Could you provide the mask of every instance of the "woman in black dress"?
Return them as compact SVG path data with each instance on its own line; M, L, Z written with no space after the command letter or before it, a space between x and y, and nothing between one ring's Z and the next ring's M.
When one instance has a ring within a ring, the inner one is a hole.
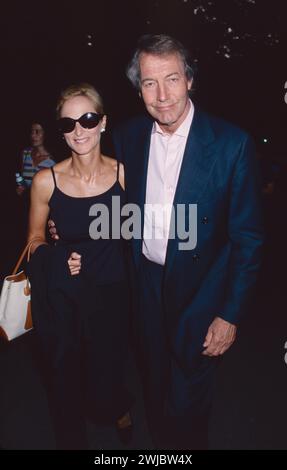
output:
M54 166L35 175L32 186L29 228L29 240L36 239L32 246L32 256L29 268L32 287L32 308L34 324L46 362L48 373L47 387L50 407L54 425L57 447L63 449L88 449L85 422L86 416L101 423L116 422L118 429L128 430L131 426L129 413L130 397L124 386L124 368L127 351L128 333L129 296L123 239L112 237L111 223L112 219L112 200L117 197L119 211L125 200L124 183L124 167L115 160L101 153L100 143L101 133L105 130L106 122L101 97L89 83L70 87L63 92L58 104L58 125L71 151L71 157ZM104 205L107 215L108 236L98 238L92 223L96 204ZM60 240L52 247L46 243L45 230L49 214L55 223ZM73 257L81 260L80 270L73 267Z

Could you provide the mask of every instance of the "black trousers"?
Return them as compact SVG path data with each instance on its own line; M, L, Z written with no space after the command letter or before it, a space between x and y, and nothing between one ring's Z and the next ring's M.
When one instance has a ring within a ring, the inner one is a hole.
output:
M198 362L198 366L188 377L181 369L175 360L169 344L162 302L162 287L163 267L149 261L144 257L142 257L139 280L139 309L136 323L137 341L139 353L140 369L142 373L145 400L150 430L157 448L178 449L208 449L208 422L211 408L213 387L217 359L201 355Z

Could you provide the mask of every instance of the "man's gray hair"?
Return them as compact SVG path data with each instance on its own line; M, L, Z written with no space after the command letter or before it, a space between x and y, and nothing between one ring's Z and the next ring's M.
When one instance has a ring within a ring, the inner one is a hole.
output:
M141 53L147 53L155 55L162 55L176 53L181 57L184 66L186 78L190 80L194 77L194 68L190 63L190 58L188 52L181 42L167 35L161 34L157 35L153 34L147 34L140 37L136 51L135 51L131 60L127 67L126 72L128 78L136 89L140 90L141 86L140 67L139 62Z

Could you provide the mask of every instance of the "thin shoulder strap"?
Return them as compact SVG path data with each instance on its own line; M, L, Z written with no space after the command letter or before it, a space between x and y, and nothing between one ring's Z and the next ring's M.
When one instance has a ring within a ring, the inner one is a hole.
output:
M55 175L53 167L50 168L51 170L54 182L55 187L57 187Z
M119 181L119 176L120 164L119 160L117 160L117 181Z

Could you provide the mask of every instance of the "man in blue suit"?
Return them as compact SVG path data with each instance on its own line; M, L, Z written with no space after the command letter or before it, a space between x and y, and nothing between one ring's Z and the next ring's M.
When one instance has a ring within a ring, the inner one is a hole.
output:
M134 262L135 316L135 327L149 423L157 448L208 449L207 436L215 369L220 356L227 351L235 339L237 325L246 308L259 268L262 244L262 228L259 184L253 143L244 131L220 119L215 118L196 109L189 97L193 82L193 72L185 48L176 40L166 35L146 35L140 39L138 47L127 70L127 75L142 97L148 114L134 119L118 128L115 134L116 154L125 163L125 176L128 201L137 204L144 215L143 237L130 242ZM191 245L178 235L184 230L179 225L181 219L197 228L197 236ZM164 217L156 217L158 208L173 206L174 213L166 211ZM173 213L177 222L172 236L171 223Z

